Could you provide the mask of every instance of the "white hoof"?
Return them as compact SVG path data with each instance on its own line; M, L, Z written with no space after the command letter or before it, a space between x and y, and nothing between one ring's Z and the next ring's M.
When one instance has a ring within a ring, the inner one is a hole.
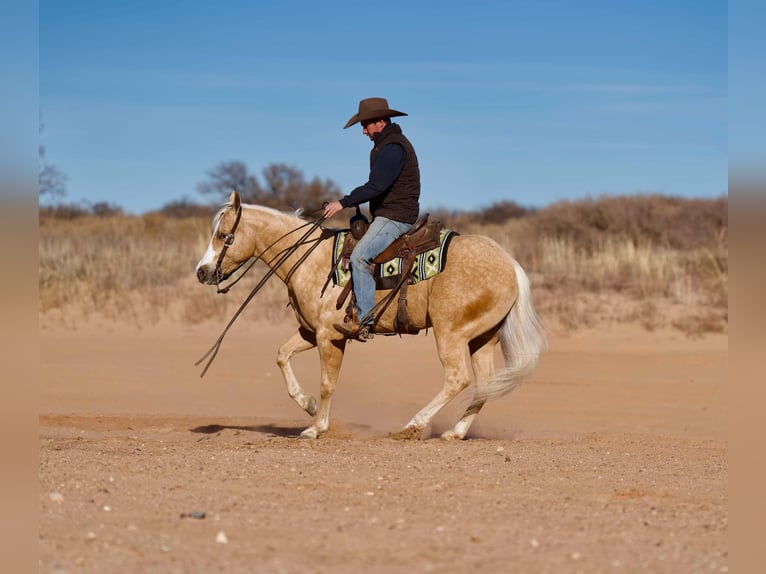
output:
M317 403L314 397L309 396L304 409L310 416L315 416L317 411Z
M453 429L452 429L441 434L441 439L446 440L462 440L464 436L462 436Z
M315 425L306 429L301 433L299 438L304 439L314 439L318 438L319 433Z

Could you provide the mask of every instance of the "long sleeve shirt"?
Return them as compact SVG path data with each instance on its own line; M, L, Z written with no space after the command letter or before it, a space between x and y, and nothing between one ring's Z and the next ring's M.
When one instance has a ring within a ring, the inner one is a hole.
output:
M383 146L376 155L374 162L370 171L369 180L364 184L356 188L340 200L341 205L346 208L363 204L387 191L400 175L405 164L406 154L402 146L396 143L391 143Z

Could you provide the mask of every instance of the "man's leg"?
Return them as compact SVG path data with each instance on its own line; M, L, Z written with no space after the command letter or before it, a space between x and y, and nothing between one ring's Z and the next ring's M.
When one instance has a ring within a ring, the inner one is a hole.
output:
M375 303L375 282L370 269L371 261L390 245L395 239L410 229L413 225L380 217L375 217L365 234L353 250L351 257L352 274L354 291L360 324L372 325L373 317L368 317L365 321L365 316L370 312Z

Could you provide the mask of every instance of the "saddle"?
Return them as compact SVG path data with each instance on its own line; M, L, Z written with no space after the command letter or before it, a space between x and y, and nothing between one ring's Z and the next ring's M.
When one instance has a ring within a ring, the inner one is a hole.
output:
M375 277L377 290L395 290L391 297L398 293L397 313L394 327L397 333L416 334L419 330L410 326L407 310L407 286L415 282L411 270L418 255L440 246L440 235L444 226L440 221L428 222L429 214L424 214L413 226L410 230L396 239L379 255L372 260L371 272L376 265L382 265L396 258L401 258L400 274L386 277ZM341 252L341 260L344 268L348 269L352 251L367 229L366 221L352 220L351 232L346 235ZM336 303L336 308L340 310L352 289L352 281L345 286ZM351 300L347 308L347 314L354 323L358 322L356 307ZM373 325L377 324L378 319L389 305L390 301L376 315Z

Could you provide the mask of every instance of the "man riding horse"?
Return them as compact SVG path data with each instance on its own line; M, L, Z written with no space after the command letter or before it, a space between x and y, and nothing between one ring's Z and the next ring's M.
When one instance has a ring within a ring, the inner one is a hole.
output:
M352 281L358 316L358 323L349 324L341 323L334 324L334 328L349 338L365 341L372 338L373 322L372 309L375 303L375 283L371 269L371 261L385 250L396 238L411 229L419 215L420 175L417 157L411 142L404 136L399 125L389 118L408 114L390 108L385 98L367 98L359 102L358 112L349 119L344 129L361 122L362 133L370 138L374 144L370 154L370 174L367 182L356 188L338 201L331 202L325 207L324 216L328 219L345 208L356 207L368 201L373 219L367 231L355 247L351 257Z

